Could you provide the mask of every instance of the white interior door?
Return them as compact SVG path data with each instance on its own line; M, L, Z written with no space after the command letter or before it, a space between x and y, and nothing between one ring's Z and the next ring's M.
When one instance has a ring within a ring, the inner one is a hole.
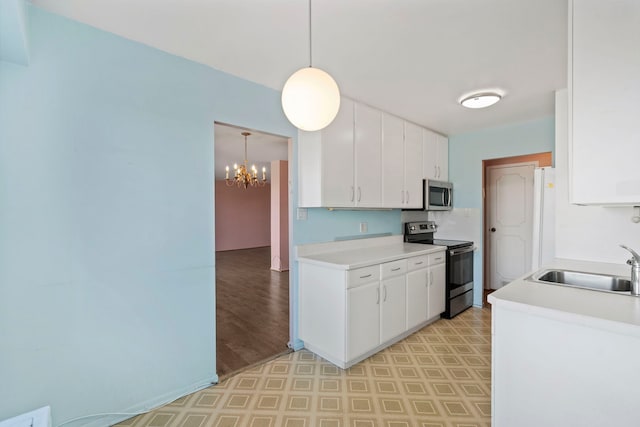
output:
M523 163L525 164L492 166L487 168L487 223L488 230L486 234L489 254L488 272L489 288L498 289L508 283L528 272L531 268L531 264L533 201L533 173L536 163Z

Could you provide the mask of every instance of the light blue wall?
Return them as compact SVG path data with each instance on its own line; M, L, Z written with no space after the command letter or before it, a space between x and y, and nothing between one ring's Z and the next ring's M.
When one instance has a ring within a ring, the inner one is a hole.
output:
M482 213L478 216L481 220L476 227L483 227L482 202L482 161L492 159L544 152L554 152L555 146L555 124L553 116L540 119L506 126L491 128L471 133L449 136L449 178L455 185L454 208L477 208ZM474 257L474 283L483 284L483 250L484 242L480 241ZM474 305L482 306L482 286L476 286L474 290Z
M29 47L28 28L27 7L24 0L2 0L0 3L0 61L11 62L22 65L27 65L29 62Z
M213 122L219 121L294 138L297 133L281 112L279 92L51 14L32 6L28 8L32 62L27 67L0 61L0 420L50 403L55 424L86 414L139 410L205 385L215 379L215 319ZM368 221L370 233L400 233L400 211L351 212L311 209L307 221L293 221L293 243L321 242L358 234L358 222ZM293 280L293 339L297 343L297 280ZM297 172L293 161L294 207L296 203ZM105 425L124 416L100 419L95 425ZM86 425L86 419L68 425Z

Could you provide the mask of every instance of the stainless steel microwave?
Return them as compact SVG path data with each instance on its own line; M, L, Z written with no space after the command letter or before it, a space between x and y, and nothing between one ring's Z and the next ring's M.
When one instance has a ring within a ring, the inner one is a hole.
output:
M453 184L450 182L431 180L424 180L424 210L431 211L439 211L452 210L453 190Z

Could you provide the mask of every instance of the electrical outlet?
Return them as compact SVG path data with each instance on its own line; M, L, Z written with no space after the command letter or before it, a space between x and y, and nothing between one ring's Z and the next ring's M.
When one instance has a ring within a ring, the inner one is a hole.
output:
M364 222L360 223L360 232L362 233L366 233L368 230L368 224L367 222Z
M307 213L307 208L297 208L297 220L307 220L307 216L308 212Z
M50 407L47 406L42 408L32 411L4 421L0 421L0 427L51 427Z

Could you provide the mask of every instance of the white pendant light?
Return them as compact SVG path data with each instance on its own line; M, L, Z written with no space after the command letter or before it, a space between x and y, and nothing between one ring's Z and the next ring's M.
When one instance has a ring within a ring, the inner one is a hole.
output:
M465 96L459 101L462 106L473 109L485 108L495 104L502 99L502 94L495 92L484 92L482 93L477 93Z
M311 20L311 0L309 0L309 67L302 68L289 77L283 88L282 95L282 107L287 118L294 126L305 131L314 131L322 129L331 123L337 114L340 106L340 92L335 80L327 73L320 69L312 67Z

